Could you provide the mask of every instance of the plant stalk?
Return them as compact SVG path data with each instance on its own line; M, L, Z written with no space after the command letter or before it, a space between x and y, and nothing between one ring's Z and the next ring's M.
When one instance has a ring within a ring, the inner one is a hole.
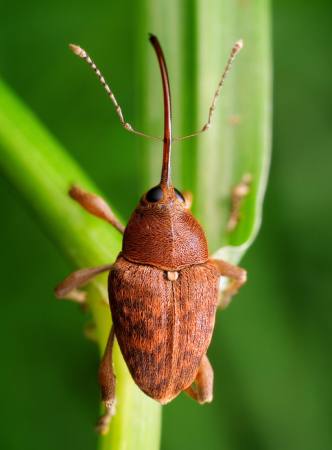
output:
M59 249L73 264L76 268L95 266L114 261L120 249L121 237L119 233L107 224L91 216L68 197L68 189L72 184L76 184L89 191L99 193L94 185L33 114L11 91L4 83L0 81L0 165L4 174L20 193L40 224ZM160 406L141 392L134 383L127 369L117 345L114 352L114 365L117 378L117 412L112 421L109 434L100 438L100 448L104 450L110 449L115 450L133 449L142 450L155 450L159 448L160 432ZM111 325L111 318L108 305L105 276L99 276L92 284L88 297L88 303L95 321L99 349L102 354Z

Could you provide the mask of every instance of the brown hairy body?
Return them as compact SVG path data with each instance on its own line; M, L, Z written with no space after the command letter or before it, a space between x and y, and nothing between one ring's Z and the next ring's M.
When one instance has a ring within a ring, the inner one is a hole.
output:
M220 274L215 266L208 262L204 264L193 265L180 270L177 281L168 281L167 272L151 266L131 263L120 255L109 275L109 296L116 337L131 374L136 383L146 394L162 403L167 403L193 383L203 356L206 352L212 336L217 305L218 285Z

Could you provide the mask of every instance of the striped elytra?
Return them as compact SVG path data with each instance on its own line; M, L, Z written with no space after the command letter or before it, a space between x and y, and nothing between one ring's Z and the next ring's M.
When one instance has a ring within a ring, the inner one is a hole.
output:
M200 362L210 343L215 320L219 274L215 266L208 262L186 267L180 270L177 281L169 281L165 271L151 266L132 263L120 255L109 275L109 296L115 333L123 355L134 381L148 395L163 404L167 403L192 384L196 376Z

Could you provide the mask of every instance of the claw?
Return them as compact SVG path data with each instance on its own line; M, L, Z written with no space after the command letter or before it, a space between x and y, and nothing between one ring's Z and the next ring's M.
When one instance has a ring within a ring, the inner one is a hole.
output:
M56 297L59 299L69 300L82 305L86 303L86 300L87 296L86 292L78 289L74 289L69 292L68 294L64 295L62 295L56 288L55 293Z
M105 414L100 417L96 425L96 430L99 434L104 435L108 434L110 424L113 416L115 415L116 409L116 401L114 400L115 401L105 403L106 409L106 410Z

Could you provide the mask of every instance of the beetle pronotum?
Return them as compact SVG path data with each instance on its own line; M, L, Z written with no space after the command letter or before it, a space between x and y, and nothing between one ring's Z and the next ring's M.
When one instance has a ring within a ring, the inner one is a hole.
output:
M102 397L106 411L99 421L98 428L100 432L105 433L114 412L115 396L115 379L112 363L112 349L115 336L118 341L124 358L135 382L145 393L162 404L168 403L184 390L199 403L211 402L213 393L213 371L206 354L212 335L218 303L218 288L221 275L232 279L223 294L222 305L227 305L229 300L246 281L246 270L223 261L210 259L204 231L190 212L191 197L180 192L172 185L170 167L171 145L174 140L180 140L195 136L205 131L210 127L215 105L232 62L242 46L242 41L238 41L233 47L211 104L206 124L198 131L180 138L172 138L171 105L169 80L164 55L157 38L151 34L150 41L156 53L161 73L164 103L164 127L162 167L160 183L142 196L126 227L123 226L103 199L76 186L70 188L70 196L91 213L107 221L123 234L122 250L114 263L98 267L78 270L67 277L55 290L57 297L83 299L78 289L98 274L109 270L108 292L113 324L101 363L99 373ZM75 45L70 45L73 52L87 62L95 72L114 105L121 123L126 130L144 137L159 139L136 130L125 120L120 106L100 71L85 50Z

